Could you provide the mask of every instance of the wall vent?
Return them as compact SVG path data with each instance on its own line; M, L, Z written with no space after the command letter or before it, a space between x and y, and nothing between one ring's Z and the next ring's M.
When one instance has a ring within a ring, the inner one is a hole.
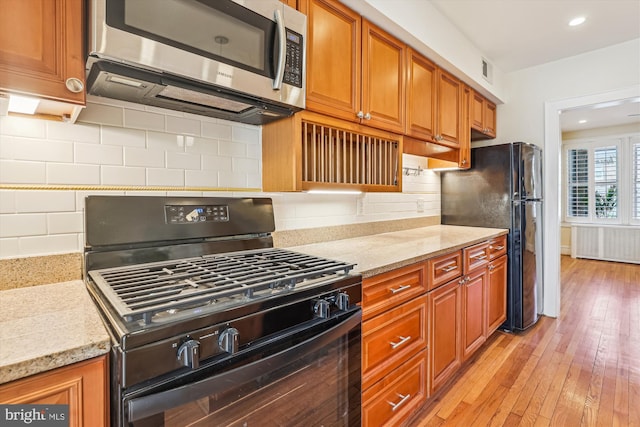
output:
M487 82L492 83L493 81L493 66L487 59L483 58L482 59L482 75Z

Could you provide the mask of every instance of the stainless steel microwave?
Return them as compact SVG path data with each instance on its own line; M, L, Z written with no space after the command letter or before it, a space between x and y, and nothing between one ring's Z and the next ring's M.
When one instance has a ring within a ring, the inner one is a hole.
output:
M89 4L88 23L87 86L88 94L113 98L253 124L261 124L291 115L305 106L305 62L306 16L277 0L91 0Z

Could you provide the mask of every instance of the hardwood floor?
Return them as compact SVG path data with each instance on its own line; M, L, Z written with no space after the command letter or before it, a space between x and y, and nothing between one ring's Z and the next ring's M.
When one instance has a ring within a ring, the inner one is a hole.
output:
M563 255L561 263L562 296L561 315L556 319L543 317L533 329L521 334L495 333L480 351L460 373L452 384L407 425L416 426L640 426L640 265L572 259Z

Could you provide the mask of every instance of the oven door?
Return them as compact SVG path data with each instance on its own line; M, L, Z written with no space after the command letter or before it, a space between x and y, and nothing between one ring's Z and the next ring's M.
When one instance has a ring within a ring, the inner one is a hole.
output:
M361 389L361 310L357 307L339 316L299 328L295 332L271 339L249 350L245 350L193 372L124 396L123 401L124 425L143 426L265 426L300 425L349 426L360 425Z

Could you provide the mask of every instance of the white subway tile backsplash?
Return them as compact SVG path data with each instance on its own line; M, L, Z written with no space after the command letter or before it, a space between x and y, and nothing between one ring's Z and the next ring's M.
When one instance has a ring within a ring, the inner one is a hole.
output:
M184 135L179 135L147 131L147 148L160 151L175 151L184 152Z
M153 186L184 186L184 171L180 169L155 169L151 168L146 170L147 176L146 185Z
M224 187L247 187L247 176L245 173L225 172L218 172L218 178L219 186Z
M232 158L232 168L234 172L247 173L254 173L260 171L260 164L259 160L255 159L239 158Z
M246 157L247 153L247 144L243 143L234 142L230 141L220 140L218 153L222 156L235 157Z
M232 138L232 126L227 122L222 123L216 122L202 122L202 137L231 140Z
M201 121L182 117L166 116L166 131L172 133L197 136L200 136Z
M46 235L47 233L46 214L2 214L0 217L0 238L42 235Z
M12 160L0 160L0 182L6 184L10 183L31 184L40 184L46 182L46 163L40 162L14 161Z
M7 258L15 258L19 256L19 251L18 238L0 238L0 258L4 259Z
M146 143L146 136L145 132L141 130L122 128L106 126L102 126L101 133L101 143L105 145L130 146L133 147L145 147Z
M31 118L10 116L0 116L0 134L21 137L42 138L46 138L46 125L44 121Z
M88 102L86 107L80 113L77 120L79 122L91 123L115 126L123 126L123 108L121 107L98 104Z
M185 150L188 153L196 154L217 155L218 153L218 141L214 139L197 137L193 137L193 145L186 145Z
M262 176L260 171L257 171L253 173L247 173L247 187L252 188L256 188L261 189L262 187Z
M214 187L218 186L218 171L214 170L185 170L185 186L190 187Z
M139 167L130 167L108 166L101 166L101 185L125 185L144 186L146 181L145 176L145 168Z
M75 195L73 191L40 191L18 190L15 194L15 207L17 213L35 213L58 212L72 212L76 210Z
M91 185L95 185L100 184L100 165L94 165L72 164L50 163L46 163L46 173L47 177L46 182L48 184Z
M123 165L123 147L97 144L75 143L74 146L74 157L76 163L86 164Z
M131 166L154 167L159 168L165 166L165 154L163 151L146 149L145 148L129 147L124 147L124 166Z
M193 154L170 152L166 152L166 167L170 169L178 169L197 170L201 170L201 156Z
M16 191L12 190L0 190L0 214L11 213L15 213L16 211L15 197Z
M83 233L83 216L82 212L73 212L69 213L49 213L47 216L47 226L49 235L56 234L79 233Z
M256 159L260 160L262 156L262 148L261 144L247 144L246 149L247 150L246 155L247 158Z
M46 125L47 129L47 139L79 142L98 143L100 140L100 128L98 125L82 123L76 123L76 124L61 122L47 121Z
M232 157L210 156L206 156L202 156L202 170L211 170L227 172L228 171L232 171Z
M0 147L0 157L4 159L40 161L67 162L73 162L73 142L54 141L42 139L22 138L5 136Z
M260 144L260 127L256 126L243 126L237 125L232 127L232 140L235 142L242 142L248 144Z
M82 251L82 246L79 246L78 234L61 234L59 235L51 235L32 237L20 238L18 243L19 245L19 251L21 256L32 256L56 254L78 252Z
M133 128L149 130L163 131L165 128L165 115L152 112L128 109L124 109L124 125L129 128Z

